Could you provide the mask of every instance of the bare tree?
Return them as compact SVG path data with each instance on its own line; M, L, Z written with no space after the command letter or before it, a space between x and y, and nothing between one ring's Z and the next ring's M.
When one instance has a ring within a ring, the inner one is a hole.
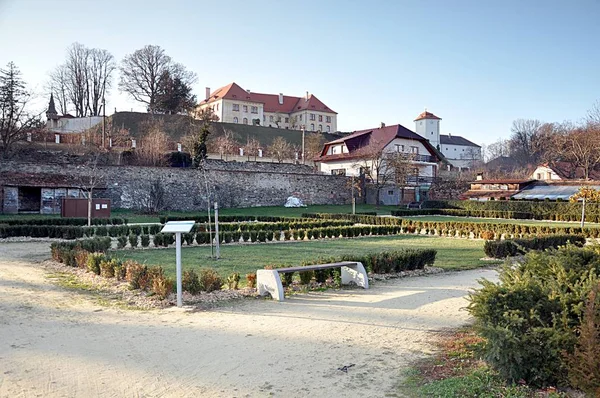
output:
M376 192L376 206L380 205L380 195L381 189L387 186L396 186L402 189L406 186L416 183L418 184L418 169L414 162L415 154L402 152L391 152L385 150L385 145L380 145L374 142L356 151L359 160L353 166L360 169L360 174L372 185Z
M503 139L499 139L499 140L493 143L488 145L484 153L485 158L486 162L501 157L506 157L510 155L509 143L508 140Z
M325 138L320 134L310 133L306 133L305 140L305 159L309 160L313 160L320 155L323 149L325 142Z
M600 125L600 100L597 100L592 106L590 110L588 110L587 115L587 122L594 125Z
M136 150L136 159L139 165L152 166L162 166L165 162L164 154L167 149L168 142L168 138L164 130L164 124L162 120L151 120L143 123L141 129L144 133L140 140L141 141Z
M49 81L47 85L49 91L54 97L58 106L59 112L63 115L67 114L70 111L68 105L70 101L68 84L69 86L68 73L65 65L60 65L53 70L49 75Z
M136 101L146 104L150 113L156 113L158 106L158 98L161 88L161 77L168 73L171 78L177 78L185 85L190 86L195 82L196 78L194 73L186 70L181 64L173 63L171 59L160 46L148 45L141 49L137 50L132 54L126 55L122 61L120 68L121 76L119 84L119 89L128 94Z
M55 68L50 74L48 85L59 105L60 112L64 114L68 111L70 103L74 106L76 117L99 116L102 112L102 103L106 93L112 84L112 76L116 67L113 56L106 50L94 48L90 49L79 43L74 43L67 50L67 57L65 63Z
M282 137L278 136L273 140L271 144L267 149L269 156L277 159L279 163L282 163L284 159L291 157L292 148L290 144Z
M225 160L228 160L228 155L233 155L237 153L236 149L240 146L233 137L233 133L227 129L224 134L216 138L211 144L211 148L213 152L219 153L222 160L225 154Z
M569 162L574 166L573 169L580 168L583 170L583 175L584 179L589 180L590 172L600 166L600 126L592 123L588 123L583 126L574 129L560 136L557 140L560 146L559 149L562 155L562 160Z
M261 145L259 141L254 138L250 138L248 135L247 140L244 149L247 155L249 161L251 156L255 156L254 157L255 162L259 152L259 150Z
M2 145L1 151L3 157L8 156L15 142L24 138L25 135L28 131L41 126L40 115L33 115L26 112L31 95L26 89L25 83L21 77L21 73L17 67L13 62L9 62L6 69L0 69L0 142Z
M518 160L521 164L535 163L537 160L535 150L539 136L539 131L542 124L539 120L529 119L518 119L513 122L511 129L511 136L509 144L511 156Z
M93 192L98 186L105 182L106 174L103 170L99 168L99 164L100 153L97 152L93 154L91 159L82 166L80 166L82 172L78 178L79 182L78 186L87 198L88 206L88 226L91 226L93 199Z

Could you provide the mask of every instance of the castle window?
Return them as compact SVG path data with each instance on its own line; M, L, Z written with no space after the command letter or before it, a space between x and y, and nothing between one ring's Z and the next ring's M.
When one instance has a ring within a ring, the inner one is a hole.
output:
M314 131L315 130L315 126L313 122L311 125L311 131Z
M258 113L258 107L256 106L252 106L251 109L251 113L256 114Z
M321 122L323 121L323 116L321 115L318 116L318 121Z
M270 115L269 120L271 122L275 121L274 120L273 115Z
M239 111L239 104L232 104L232 110L235 111Z
M330 132L330 126L329 125L327 126L326 127L327 132Z
M392 190L388 190L388 194L389 196L393 196L394 195L394 191Z
M247 105L243 105L243 112L248 112L248 106Z
M285 123L289 123L289 117L286 117L285 119Z
M396 152L401 153L399 152L404 152L404 145L397 144L395 146L396 148Z
M317 118L316 117L315 114L311 113L310 116L310 120L313 121Z
M331 116L326 116L326 121L327 123L331 123Z
M234 117L233 120L234 123L238 123L238 118L236 117Z
M432 135L435 133L431 132L431 136Z
M319 125L319 131L322 131L322 125Z
M248 124L248 119L247 118L243 118L243 124Z
M332 175L336 175L345 176L346 174L346 169L342 169L344 168L340 169L332 169L331 172Z

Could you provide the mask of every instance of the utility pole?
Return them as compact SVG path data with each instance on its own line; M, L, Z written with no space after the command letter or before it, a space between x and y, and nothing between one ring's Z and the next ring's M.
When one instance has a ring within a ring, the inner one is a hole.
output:
M105 98L103 93L102 104L103 102L102 109L103 113L102 126L102 146L104 149L105 145L105 120L106 116L105 111L106 106L105 103Z

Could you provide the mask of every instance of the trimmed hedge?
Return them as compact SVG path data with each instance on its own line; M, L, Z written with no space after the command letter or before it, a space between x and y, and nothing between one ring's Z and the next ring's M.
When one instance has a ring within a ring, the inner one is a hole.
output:
M84 251L92 253L95 252L100 252L104 253L111 248L111 240L108 236L103 238L85 239L72 242L55 242L50 245L52 257L57 261L62 262L68 265L75 266L71 262L74 258L77 251Z
M463 217L501 218L508 219L533 219L534 217L532 213L509 211L483 210L448 209L431 209L409 210L400 209L402 210L392 210L391 213L394 216L404 217L408 216L431 215L439 215ZM571 221L579 221L577 220L568 220Z
M36 218L28 217L26 218L13 218L3 219L0 223L10 225L35 225L58 226L87 226L87 218ZM128 219L121 217L115 217L111 218L95 218L91 220L91 225L120 225L128 223Z
M583 246L587 240L584 237L576 235L550 235L548 236L542 236L529 239L499 240L489 240L485 242L484 249L485 254L489 257L496 258L503 258L519 254L523 254L528 251L533 250L543 250L551 248L557 248L565 245L569 243L579 246Z
M239 215L219 215L219 222L245 222L249 221L270 222L292 221L299 220L299 218L287 217L265 216ZM208 216L201 214L194 215L194 213L186 216L175 216L171 215L163 216L159 216L159 220L161 224L165 224L168 221L182 221L193 220L199 223L208 223ZM214 217L211 216L211 221L214 221Z
M77 226L65 226L43 225L0 225L0 238L17 237L43 237L63 239L73 239L82 238L84 235L84 231L83 227Z
M453 200L451 201L428 201L424 202L422 208L427 209L456 209L472 211L494 211L524 213L531 214L531 219L561 221L579 221L581 218L581 203L575 203L558 201L554 202L546 201L522 201L518 200L498 201L466 201ZM600 203L586 203L586 221L591 222L600 222Z

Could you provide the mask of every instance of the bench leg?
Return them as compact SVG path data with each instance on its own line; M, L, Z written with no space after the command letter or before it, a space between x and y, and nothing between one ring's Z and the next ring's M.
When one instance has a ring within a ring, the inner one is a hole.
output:
M278 301L284 301L284 292L282 284L279 273L274 270L257 270L257 288L259 296L263 296L269 293L272 297L272 298Z
M341 280L342 284L349 284L350 282L354 282L357 285L367 289L369 288L368 276L366 270L361 262L357 262L355 266L345 266L341 267Z

